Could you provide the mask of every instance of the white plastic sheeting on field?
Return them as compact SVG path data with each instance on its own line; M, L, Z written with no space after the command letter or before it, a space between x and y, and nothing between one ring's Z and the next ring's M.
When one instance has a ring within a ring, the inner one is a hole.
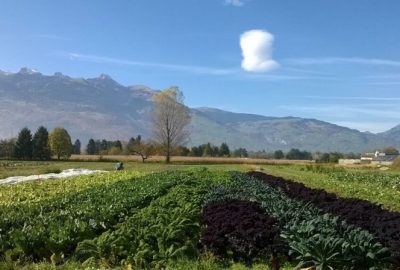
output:
M68 169L64 170L60 173L52 173L39 175L21 176L17 176L9 177L4 179L0 179L0 184L16 184L21 182L50 179L62 178L81 175L87 175L97 173L103 173L108 171L99 170L95 170L83 169L77 168L79 169Z

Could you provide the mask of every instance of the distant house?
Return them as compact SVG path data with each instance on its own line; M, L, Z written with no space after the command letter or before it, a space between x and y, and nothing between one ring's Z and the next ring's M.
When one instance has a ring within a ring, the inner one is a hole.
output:
M360 159L339 159L339 165L348 165L363 164L380 165L387 166L391 166L396 159L400 157L400 155L386 155L385 153L381 153L378 151L374 152L376 153L366 153L362 155Z
M378 165L391 166L395 160L400 156L398 155L386 155L385 153L381 153L378 151L374 152L376 153L365 153L361 158L361 162L365 164L366 163L374 165Z
M391 166L396 159L399 158L399 155L380 155L376 157L371 161L371 164L376 165L378 165Z
M377 151L373 153L366 153L361 156L361 162L365 164L365 163L370 164L373 160L375 158L379 156L386 155L383 153L379 153L381 152Z

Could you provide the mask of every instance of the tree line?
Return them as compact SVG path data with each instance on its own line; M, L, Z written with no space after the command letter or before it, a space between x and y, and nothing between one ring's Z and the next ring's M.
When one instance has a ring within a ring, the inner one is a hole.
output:
M80 154L81 143L77 139L73 145L71 142L71 138L67 130L59 127L54 129L49 133L47 129L43 126L40 126L33 135L30 129L26 127L22 128L18 134L17 138L0 140L0 157L9 159L32 160L50 160L53 154L58 159L68 159L73 154Z
M81 143L78 138L72 145L70 135L66 129L62 128L55 128L50 134L45 127L40 126L34 134L26 127L21 130L16 138L5 140L0 140L0 158L27 160L50 160L53 155L58 159L67 159L73 154L81 154ZM170 154L180 156L207 157L232 157L270 159L303 160L316 160L317 163L337 163L339 159L345 158L350 159L358 159L362 155L353 153L327 152L310 152L293 148L286 153L281 150L277 150L273 152L259 151L249 151L245 148L239 148L231 150L227 143L222 143L219 147L209 142L188 148L182 144L170 149ZM91 138L85 148L85 153L89 155L136 155L140 156L143 162L151 156L165 154L163 146L155 141L142 139L141 135L130 138L127 142L119 140L95 139ZM386 147L381 152L391 155L398 155L399 151L392 147Z

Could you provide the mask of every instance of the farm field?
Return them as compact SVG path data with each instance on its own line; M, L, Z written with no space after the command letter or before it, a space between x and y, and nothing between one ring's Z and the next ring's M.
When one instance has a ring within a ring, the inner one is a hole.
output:
M73 161L43 161L45 162L37 161L0 161L0 179L15 176L35 175L48 173L59 172L65 169L74 168L82 168L96 170L100 170L113 171L114 169L115 161L85 161L81 160ZM207 168L217 170L245 170L251 167L249 164L205 164L201 163L197 164L189 164L191 165L177 163L167 164L159 162L149 162L143 163L136 161L124 161L125 170L130 171L153 172L158 172L168 170L184 170L190 168L202 167L207 166Z
M369 168L365 169L346 169L338 167L328 166L263 166L262 168L270 174L288 179L292 179L298 182L302 183L308 187L325 189L326 191L334 193L341 197L356 198L366 200L383 206L384 208L395 211L400 211L400 173L397 171L381 171Z
M349 201L340 197L351 197L351 194L338 193L339 197L321 190L313 190L307 187L328 188L330 173L338 174L335 179L351 186L355 183L368 183L370 187L381 188L390 187L399 175L386 172L382 173L382 179L374 181L364 177L365 171L343 171L339 169L299 166L265 166L246 164L165 165L160 163L127 163L125 172L113 172L46 181L36 181L12 185L0 185L0 269L249 269L293 269L297 266L324 269L390 269L396 266L395 257L400 255L400 213L383 210L370 202L353 199ZM113 162L77 162L80 166L90 166L95 169L111 169ZM281 175L306 184L300 185L262 172ZM54 166L65 168L72 165L76 166L76 162L55 162ZM377 217L369 223L354 217ZM26 163L32 170L45 165ZM252 169L262 169L261 173L246 173ZM315 179L319 174L321 181L320 187ZM350 174L352 180L341 179ZM355 198L363 196L355 193Z
M229 170L237 170L246 169L255 164L310 164L310 161L274 161L262 159L233 158L185 157L173 157L171 165L163 163L164 157L151 157L143 164L138 156L125 156L127 155L113 156L83 155L72 155L71 159L67 161L14 161L0 160L0 179L13 176L18 176L44 174L48 173L59 172L65 169L74 168L82 168L96 170L114 170L114 164L118 161L124 162L125 169L130 170L137 170L151 172L186 169L188 165L195 166L207 166L209 169L214 167L218 169Z

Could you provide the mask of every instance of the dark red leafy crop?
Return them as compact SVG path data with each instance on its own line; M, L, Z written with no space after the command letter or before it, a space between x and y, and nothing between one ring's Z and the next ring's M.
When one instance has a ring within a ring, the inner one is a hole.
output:
M323 211L340 217L348 223L359 227L368 231L373 234L384 244L390 248L394 256L400 257L400 213L388 211L380 206L367 201L353 198L338 198L335 194L329 193L322 189L312 189L307 187L303 184L290 180L265 174L260 172L249 172L248 174L253 177L263 181L270 185L281 188L289 197L305 201L311 202Z
M201 236L201 245L208 250L212 251L214 254L223 258L231 258L237 261L243 261L250 264L254 258L265 258L272 254L274 258L278 250L280 232L275 219L266 215L259 205L253 202L234 200L230 201L216 202L206 205L203 209L202 218L203 228Z

